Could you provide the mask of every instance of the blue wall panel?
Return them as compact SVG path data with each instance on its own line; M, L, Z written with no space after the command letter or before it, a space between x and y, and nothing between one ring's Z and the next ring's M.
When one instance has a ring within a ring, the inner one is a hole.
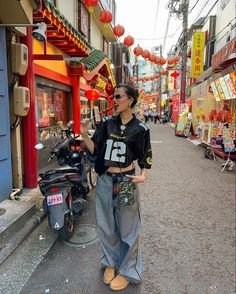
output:
M12 176L11 157L10 134L10 129L9 108L8 82L7 73L7 66L6 43L6 38L5 29L0 27L0 202L8 197L12 190Z

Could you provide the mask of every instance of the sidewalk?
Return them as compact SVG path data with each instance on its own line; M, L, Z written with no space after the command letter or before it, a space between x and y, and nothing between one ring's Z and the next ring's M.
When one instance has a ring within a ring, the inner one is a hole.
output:
M13 197L12 196L13 200L9 199L0 202L0 209L1 213L0 218L0 266L4 261L19 245L43 220L44 216L41 206L42 197L40 193L38 188L35 189L24 189L21 195Z

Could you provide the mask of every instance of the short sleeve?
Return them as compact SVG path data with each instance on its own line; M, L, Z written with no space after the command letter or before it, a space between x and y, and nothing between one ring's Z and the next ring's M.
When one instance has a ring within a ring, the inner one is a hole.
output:
M92 138L90 139L93 141L94 145L94 151L93 155L95 156L98 155L98 154L102 147L103 142L105 141L105 137L107 126L106 120L102 120L100 124L98 125Z
M152 165L152 152L150 138L150 132L148 128L145 132L142 132L142 134L140 136L139 144L135 145L137 146L137 152L138 164L141 169L150 169Z

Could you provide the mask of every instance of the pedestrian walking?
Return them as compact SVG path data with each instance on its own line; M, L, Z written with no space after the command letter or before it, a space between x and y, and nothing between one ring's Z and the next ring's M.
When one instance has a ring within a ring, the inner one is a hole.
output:
M152 113L154 123L156 124L157 123L158 115L157 111L155 109Z
M146 110L144 112L145 123L147 123L149 120L149 112L150 111Z
M146 124L137 119L131 110L137 102L138 94L138 90L126 85L119 85L115 87L113 96L114 102L114 108L118 115L113 117L108 118L102 121L96 130L91 140L87 134L88 130L88 123L81 124L81 134L88 149L91 154L96 156L95 169L98 175L96 189L96 212L97 230L100 241L101 253L100 251L101 265L105 268L103 279L104 283L109 284L111 289L116 291L125 289L129 283L137 284L141 282L142 268L142 263L139 245L140 221L140 206L139 193L137 184L145 181L147 173L147 169L151 169L152 159L152 155L149 129ZM139 175L136 174L134 164L136 159L141 170Z
M153 121L152 110L150 108L148 112L149 119L152 123Z

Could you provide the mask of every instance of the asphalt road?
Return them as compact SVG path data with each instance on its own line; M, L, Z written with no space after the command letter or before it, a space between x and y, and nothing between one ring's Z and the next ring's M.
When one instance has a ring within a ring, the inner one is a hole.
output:
M129 285L127 289L119 293L164 294L235 294L235 172L221 172L221 159L214 161L202 158L203 151L202 147L194 145L185 139L174 136L174 130L168 125L150 125L154 163L145 184L140 185L142 208L142 236L141 240L144 270L142 284L138 286ZM95 229L94 196L92 192L89 196L89 208L87 214L82 217L73 241L75 243L86 242L82 244L67 244L54 239L49 242L52 236L45 223L38 232L34 232L30 238L36 241L29 247L28 252L35 251L35 255L48 242L48 253L41 253L41 258L24 279L14 283L14 278L4 283L3 294L41 294L45 293L54 294L100 294L113 293L102 281L102 273L99 263L99 249ZM26 270L27 262L24 263L24 268L14 268L14 261L19 255L16 251L3 266L3 270L15 271L15 277ZM30 244L26 239L20 250Z

